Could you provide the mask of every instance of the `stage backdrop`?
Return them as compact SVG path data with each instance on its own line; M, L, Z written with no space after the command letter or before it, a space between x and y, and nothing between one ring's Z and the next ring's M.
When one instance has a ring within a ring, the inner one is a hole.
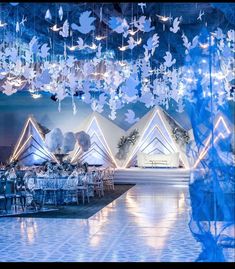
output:
M58 103L50 99L50 95L44 94L40 99L33 99L28 91L14 94L11 96L7 96L0 93L0 162L8 158L16 142L23 127L24 123L29 115L32 114L39 123L50 129L57 127L61 128L62 132L71 131L76 132L81 122L93 112L90 106L76 99L75 101L78 109L77 114L73 115L71 100L71 98L67 98L61 102L61 112L58 111ZM125 120L125 115L128 109L134 110L136 117L142 118L149 110L145 107L143 103L138 102L134 104L129 104L120 110L117 111L117 117L113 122L125 130L132 126ZM176 106L172 103L167 113L171 116L183 127L188 131L191 127L189 118L186 113L175 113ZM109 119L110 111L108 107L104 107L103 116Z

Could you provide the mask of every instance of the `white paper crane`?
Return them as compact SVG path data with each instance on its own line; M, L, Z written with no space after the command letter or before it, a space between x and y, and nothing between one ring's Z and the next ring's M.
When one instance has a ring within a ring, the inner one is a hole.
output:
M166 56L163 57L165 61L164 64L166 67L170 67L174 64L176 63L176 59L173 59L172 61L172 55L168 50L166 53Z
M170 27L170 31L174 33L177 33L180 29L179 25L180 21L182 18L181 16L180 18L176 17L173 22L173 27Z
M141 8L142 13L144 13L144 7L146 7L146 3L138 3L138 6L142 7Z
M59 16L61 22L63 18L63 9L61 5L58 12Z
M80 26L74 23L72 23L71 28L74 30L76 30L84 34L88 34L90 31L95 30L95 26L91 24L97 19L94 17L90 17L91 11L85 11L80 15L79 20Z
M49 8L46 12L45 17L46 20L51 20L52 18Z
M62 31L59 32L60 35L64 37L68 37L69 35L69 25L68 20L65 20L64 25L63 23Z
M202 16L205 15L204 10L203 13L200 9L199 15L197 19L198 20L202 21Z

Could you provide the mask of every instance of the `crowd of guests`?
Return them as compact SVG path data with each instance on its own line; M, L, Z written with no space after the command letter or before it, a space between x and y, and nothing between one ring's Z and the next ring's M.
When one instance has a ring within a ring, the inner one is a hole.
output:
M16 162L6 165L0 165L0 174L1 192L6 194L6 181L14 181L14 188L12 184L11 190L7 190L8 194L15 192L21 191L30 192L32 188L31 186L36 182L32 182L32 179L43 178L54 178L63 177L65 178L76 177L79 175L88 171L88 164L84 163L83 165L79 164L73 165L69 163L65 162L61 164L54 163L50 162L46 162L42 165L38 166L27 167L21 166Z
M38 177L42 177L46 178L58 176L56 177L67 177L71 175L76 175L77 173L88 172L88 164L86 163L73 165L67 162L64 162L61 164L54 163L49 161L39 166L26 167L22 166L21 166L16 162L6 165L1 165L0 167L1 175L1 179L22 179L31 176Z

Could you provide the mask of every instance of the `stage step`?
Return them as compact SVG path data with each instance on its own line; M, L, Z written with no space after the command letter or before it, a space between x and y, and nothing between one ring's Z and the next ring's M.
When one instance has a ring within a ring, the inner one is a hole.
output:
M145 168L147 169L141 168L131 168L129 169L116 169L114 176L114 182L117 183L135 183L133 184L142 183L150 183L165 184L184 185L188 185L189 181L189 174L190 176L189 170L185 169L157 169Z

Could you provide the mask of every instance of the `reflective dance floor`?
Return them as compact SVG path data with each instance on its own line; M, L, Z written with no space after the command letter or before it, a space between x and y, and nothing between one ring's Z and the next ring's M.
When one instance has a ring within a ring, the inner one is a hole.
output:
M189 219L190 203L187 186L159 185L154 185L136 185L96 214L86 220L76 219L20 218L0 218L0 261L15 262L37 262L41 261L58 262L88 262L97 261L104 262L113 261L126 262L130 261L139 262L137 261L166 262L195 261L201 250L200 244L193 238L188 226Z

